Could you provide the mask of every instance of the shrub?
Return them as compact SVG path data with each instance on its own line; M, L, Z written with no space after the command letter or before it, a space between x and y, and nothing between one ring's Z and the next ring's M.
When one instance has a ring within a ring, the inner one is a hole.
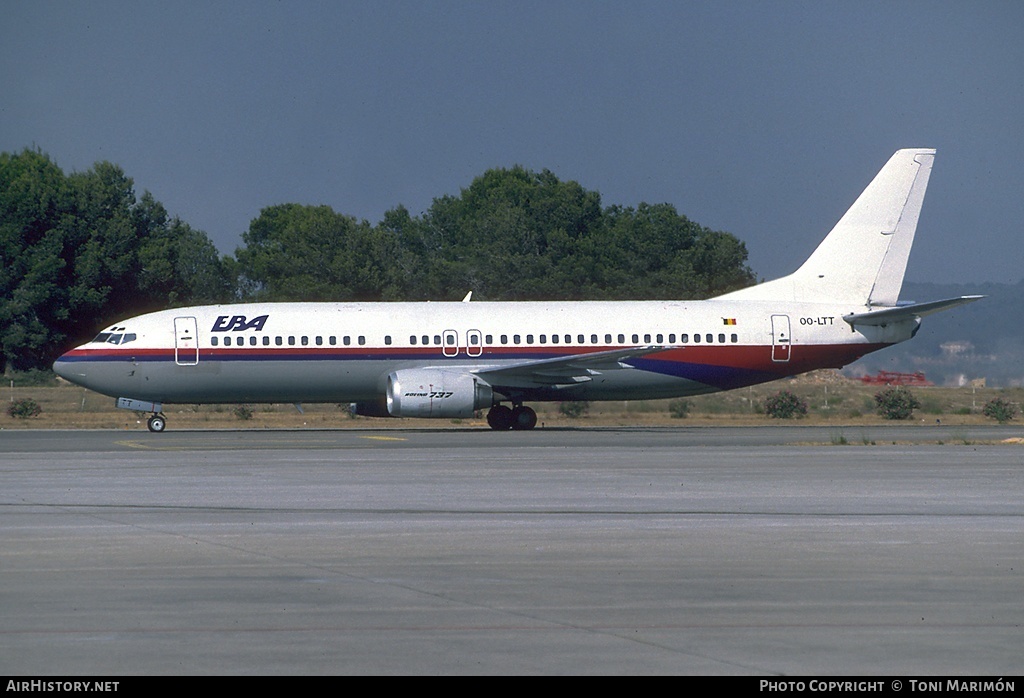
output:
M589 401L566 401L559 403L558 409L561 414L569 418L578 418L587 414L589 410Z
M914 409L920 407L920 403L905 386L892 386L874 396L878 414L886 419L895 420L905 420L911 417Z
M38 416L42 411L40 406L33 399L23 399L12 402L7 409L7 414L13 418L25 419Z
M247 405L238 405L233 409L233 414L240 420L246 421L252 418L254 414L252 408Z
M677 399L669 402L668 407L669 414L673 418L680 419L688 417L691 407L689 401L682 399Z
M1002 398L994 398L987 403L983 409L983 414L987 417L994 419L1002 425L1010 421L1016 416L1017 410L1016 406L1012 403Z
M764 402L764 410L767 415L773 418L786 419L806 416L807 412L807 402L786 389L772 396L767 397Z

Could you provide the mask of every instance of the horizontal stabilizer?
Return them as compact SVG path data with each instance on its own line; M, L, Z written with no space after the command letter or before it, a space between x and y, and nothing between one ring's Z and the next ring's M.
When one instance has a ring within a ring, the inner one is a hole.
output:
M854 313L843 316L843 320L853 326L858 325L883 326L902 321L916 319L937 312L973 302L985 297L981 295L972 295L956 298L917 304L887 308L863 313Z

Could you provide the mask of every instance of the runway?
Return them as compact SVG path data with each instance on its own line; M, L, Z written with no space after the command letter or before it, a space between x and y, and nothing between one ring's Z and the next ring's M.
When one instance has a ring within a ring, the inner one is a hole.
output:
M169 432L0 431L0 671L9 675L496 674L927 675L1017 675L1024 665L1024 446L997 442L1023 435L1018 427L873 427L868 431L794 427L746 429L590 429L500 433L477 430L394 430Z

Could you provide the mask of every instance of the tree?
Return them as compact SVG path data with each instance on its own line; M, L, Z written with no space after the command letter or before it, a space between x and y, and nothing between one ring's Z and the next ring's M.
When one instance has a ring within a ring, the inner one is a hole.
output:
M169 219L165 210L148 192L137 202L132 181L118 166L102 161L87 171L66 176L43 152L28 149L18 154L0 153L0 354L4 368L26 369L47 367L71 342L83 341L114 320L150 310L200 301L225 300L230 292L224 266L206 236L176 219Z
M878 393L874 396L878 412L883 418L893 420L905 420L911 417L914 409L920 407L920 403L905 386L891 386L885 390Z
M396 237L382 229L374 229L366 222L336 213L329 206L305 206L297 204L284 204L263 209L243 237L246 246L235 251L243 297L259 300L294 301L386 300L395 296L395 275L389 264Z

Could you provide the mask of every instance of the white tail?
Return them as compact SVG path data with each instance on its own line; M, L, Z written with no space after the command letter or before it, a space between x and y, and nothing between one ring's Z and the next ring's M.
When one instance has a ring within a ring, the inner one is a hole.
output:
M934 158L935 149L904 149L895 153L814 252L798 270L788 276L724 295L719 298L751 300L819 301L853 303L858 305L891 307L896 305L902 284Z

